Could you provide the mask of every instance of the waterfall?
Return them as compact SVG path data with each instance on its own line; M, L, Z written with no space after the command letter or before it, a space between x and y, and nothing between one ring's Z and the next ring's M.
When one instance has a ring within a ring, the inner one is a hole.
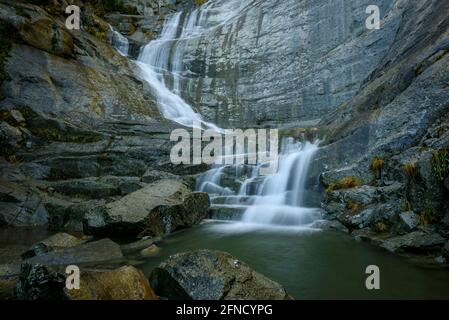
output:
M238 220L245 225L251 225L277 227L309 227L320 217L317 209L304 207L304 196L308 169L318 148L318 143L300 142L290 139L284 139L278 161L279 165L278 172L269 176L259 175L259 169L268 164L262 163L255 166L244 165L236 166L216 166L198 179L197 190L210 193L212 202L212 210L233 210L240 214ZM192 75L185 66L183 60L190 41L197 40L204 33L211 32L224 23L239 16L242 12L253 4L255 0L217 0L211 1L193 11L175 13L167 17L160 36L141 49L137 63L140 68L142 77L146 80L153 90L160 110L164 117L186 126L192 126L194 122L199 122L208 127L221 132L222 130L213 124L204 121L199 113L181 97L183 81Z
M262 163L256 166L222 166L214 168L198 179L197 190L210 193L213 211L234 211L231 220L240 222L232 227L271 228L295 228L310 229L320 217L319 209L305 207L306 183L310 166L318 149L318 142L302 142L296 141L292 138L284 138L281 145L281 151L278 158L279 167L276 173L268 176L259 175L259 169L266 164ZM219 213L215 218L219 220L223 218ZM225 215L229 220L229 214Z
M305 208L304 205L305 186L309 167L314 155L318 149L318 143L302 142L296 142L291 138L287 138L282 145L283 149L279 157L279 168L276 174L264 178L259 189L256 191L258 196L255 201L245 212L241 221L248 223L290 226L297 226L311 224L319 217L317 210L312 208ZM246 191L241 190L240 195Z
M113 47L122 55L126 57L128 56L129 52L129 42L127 38L120 33L114 30L112 26L108 26L110 27L111 35L110 42Z
M183 125L191 127L195 120L210 128L221 131L217 126L202 119L201 115L197 112L180 96L183 77L187 76L184 69L183 58L187 42L205 32L209 32L221 24L237 16L245 5L248 0L220 0L209 2L190 12L179 12L167 17L160 36L141 49L137 63L141 70L142 77L147 81L154 91L158 106L163 116Z

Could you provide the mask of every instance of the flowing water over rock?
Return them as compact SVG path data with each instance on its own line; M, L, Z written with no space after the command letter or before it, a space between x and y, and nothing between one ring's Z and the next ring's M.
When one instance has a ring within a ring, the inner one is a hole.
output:
M187 126L192 126L194 121L201 122L207 127L219 130L214 124L203 121L202 116L191 107L180 95L181 82L183 77L182 73L184 69L183 60L187 41L215 28L219 25L233 18L241 12L246 1L233 0L229 1L218 1L212 2L190 12L177 12L166 19L160 38L152 41L141 50L138 60L144 79L149 83L154 90L160 110L165 117Z
M207 192L212 196L212 207L218 220L225 219L242 222L226 226L230 228L244 229L261 228L270 228L278 230L301 229L312 230L314 222L321 217L318 209L304 207L306 192L305 186L308 174L308 170L318 149L318 142L299 142L291 138L285 138L282 143L281 152L278 158L278 171L274 174L265 176L260 174L259 169L266 164L262 163L253 167L245 165L235 166L223 166L212 169L199 179L197 187L200 191Z
M111 37L110 41L112 46L122 55L126 57L129 53L129 42L127 38L125 37L120 33L116 31L110 25Z

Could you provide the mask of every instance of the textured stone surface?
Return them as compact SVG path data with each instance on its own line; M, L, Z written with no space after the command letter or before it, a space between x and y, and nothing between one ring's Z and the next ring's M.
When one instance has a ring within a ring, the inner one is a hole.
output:
M38 255L27 260L27 262L35 264L56 265L66 265L82 263L89 263L102 262L121 259L123 255L118 244L108 239L103 239L97 241L84 244Z
M399 28L388 52L354 97L326 116L319 124L327 134L317 157L319 163L314 170L316 175L321 171L321 182L326 186L346 176L354 176L365 184L376 185L380 197L370 206L375 212L375 218L369 228L375 233L386 233L392 240L384 245L393 251L408 250L418 252L426 249L448 235L445 220L448 204L448 195L443 183L448 174L442 170L441 176L436 175L435 158L446 150L449 144L448 121L448 93L447 89L449 64L448 43L449 20L445 12L449 11L449 3L432 0L413 2L400 0L395 2L394 10L402 11ZM324 202L323 207L330 215L347 211L339 201ZM385 161L381 171L370 170L372 162L377 156ZM407 215L403 213L412 210L420 217ZM414 228L425 230L430 234L422 234Z
M419 231L415 231L406 235L393 238L387 240L382 243L381 246L389 251L393 252L400 251L422 251L424 252L442 248L446 241L445 239L438 234L428 234Z
M14 105L31 107L33 110L53 114L82 126L92 125L105 118L116 119L146 119L150 117L159 117L159 113L151 100L151 95L141 82L134 77L134 66L103 41L86 32L71 32L65 29L63 16L55 17L38 7L26 5L27 11L36 18L31 21L26 17L19 16L14 8L0 3L0 19L14 26L19 40L13 43L10 56L5 63L5 68L12 79L4 83L3 93L6 99L0 102L0 106ZM69 56L75 59L62 59Z
M409 232L416 228L420 223L419 216L412 211L413 212L406 212L402 213L399 215L400 219L400 228L405 232Z
M159 236L167 234L179 229L191 226L200 222L207 217L210 204L208 194L192 192L185 184L177 180L159 180L114 202L93 209L85 216L85 223L89 231L93 233L104 233L108 235L118 235L122 236L127 235L136 237L142 234L147 234L151 236Z
M373 4L368 0L344 1L248 0L228 1L216 0L211 2L211 10L206 14L213 23L221 18L216 15L226 12L231 18L202 35L180 43L185 53L183 60L185 68L183 74L186 78L182 86L182 96L194 105L209 119L224 125L237 125L246 126L276 122L285 123L319 118L354 96L365 78L374 70L391 45L400 22L402 11L391 1L377 1L385 18L382 29L371 33L365 28L366 6ZM241 8L233 13L233 8Z
M125 266L118 269L112 270L82 270L80 280L80 290L66 290L68 297L73 300L156 300L157 297L149 285L148 280L142 273L133 267L129 266Z
M59 250L76 246L85 243L86 241L85 239L81 239L66 233L56 233L48 238L41 241L37 243L21 256L25 259L30 258L37 255L51 251Z
M129 266L125 266L114 270L81 270L80 279L80 286L79 290L70 290L66 289L66 276L61 270L47 266L36 264L24 264L21 269L16 291L16 298L20 300L153 300L157 299L147 280L142 273L133 267Z
M284 300L290 298L283 287L277 283L254 271L249 266L226 253L222 252L203 250L197 251L178 254L172 256L153 271L150 278L151 285L157 294L168 299L220 300L225 299L269 300L273 299L278 300Z

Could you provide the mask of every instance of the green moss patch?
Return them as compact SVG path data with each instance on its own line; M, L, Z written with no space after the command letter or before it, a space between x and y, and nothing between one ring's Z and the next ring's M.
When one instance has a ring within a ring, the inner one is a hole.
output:
M434 152L432 159L432 170L434 175L439 181L443 182L449 175L449 147L446 147L446 148L438 150L439 151Z

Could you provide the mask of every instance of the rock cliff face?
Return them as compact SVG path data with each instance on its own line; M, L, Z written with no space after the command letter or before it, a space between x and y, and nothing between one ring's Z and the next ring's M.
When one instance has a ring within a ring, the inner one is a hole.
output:
M209 207L207 195L200 195L200 201L191 194L192 179L189 175L202 171L203 167L173 168L169 160L170 146L169 133L178 126L162 118L148 84L138 78L134 63L120 54L108 43L111 28L105 20L109 13L95 2L75 2L82 7L81 31L69 30L65 27L64 11L67 1L43 1L36 5L34 1L0 1L0 29L3 42L1 56L2 75L0 109L0 144L2 157L0 161L0 224L16 226L44 225L51 229L82 233L91 230L92 218L86 215L92 210L104 207L128 195L134 200L139 195L134 193L151 183L164 177L183 186L185 193L182 209L177 211L176 222L167 232L199 222ZM192 202L201 208L200 218L186 215L191 208L187 208ZM162 2L161 13L173 10L174 4ZM153 216L153 222L162 224L163 214ZM141 230L128 235L136 238Z
M183 68L182 96L210 120L224 126L251 126L277 123L283 126L292 122L319 119L355 95L360 86L386 54L394 40L400 23L402 10L396 6L394 1L378 1L384 20L382 29L373 33L365 28L366 7L373 3L367 0L347 1L248 0L228 1L216 0L203 7L200 12L202 29L200 35L182 38L173 45L179 51L181 47L184 53L182 58ZM185 13L181 18L181 23L193 15ZM174 55L171 61L179 59Z
M70 31L64 26L65 20L62 15L54 15L37 6L19 3L15 7L2 2L0 6L0 15L2 30L9 33L6 41L11 43L8 58L4 63L4 70L10 77L1 88L4 98L0 103L1 107L7 109L13 106L27 106L34 110L80 126L95 126L96 123L105 119L114 120L132 120L154 118L159 116L157 109L151 101L151 96L145 93L145 84L135 78L132 64L102 40L108 30L107 23L94 15L88 17L83 30L90 32Z
M378 241L379 233L398 237L394 243L406 243L409 250L427 248L422 244L423 239L428 239L428 246L440 251L445 241L439 241L437 247L433 239L441 239L440 234L448 238L449 204L449 190L446 183L449 172L448 148L449 144L448 120L449 104L448 76L449 60L449 20L447 15L449 2L426 0L422 1L396 1L394 6L400 13L400 23L393 42L385 56L355 96L326 117L321 123L328 131L327 138L318 158L316 171L323 172L320 180L329 188L323 205L330 215L340 220L353 230L362 229L366 237ZM412 232L403 239L399 235L418 229L425 232ZM389 244L386 247L397 249L403 247ZM352 184L343 183L352 180Z

